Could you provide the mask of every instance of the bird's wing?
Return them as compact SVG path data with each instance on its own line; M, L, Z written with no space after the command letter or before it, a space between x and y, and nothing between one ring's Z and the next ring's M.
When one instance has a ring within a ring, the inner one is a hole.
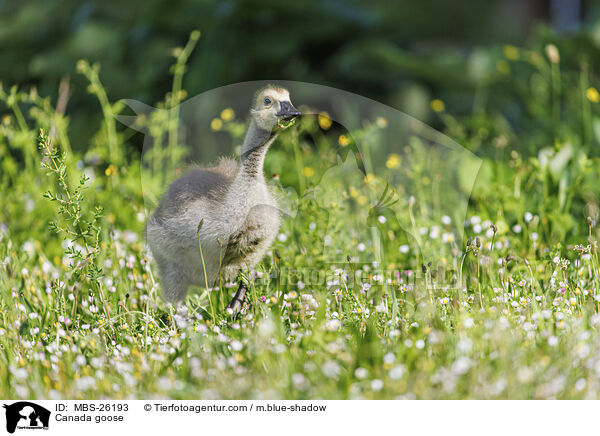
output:
M190 204L199 199L216 200L222 199L230 185L237 170L237 165L235 161L227 162L223 159L217 167L207 168L193 168L176 180L169 186L162 199L154 215L156 219L163 220L179 214Z

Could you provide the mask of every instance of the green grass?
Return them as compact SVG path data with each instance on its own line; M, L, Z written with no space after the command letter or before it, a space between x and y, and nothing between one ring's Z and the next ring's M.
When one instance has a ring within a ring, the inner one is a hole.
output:
M139 156L130 140L131 131L117 129L110 116L123 108L109 102L101 85L98 69L81 62L80 71L87 76L106 116L87 153L71 152L68 136L69 119L54 110L48 99L13 88L0 94L8 111L0 127L0 147L2 196L0 214L0 394L5 398L329 398L598 398L600 375L600 280L597 227L600 162L593 151L597 144L591 126L600 121L587 74L562 72L534 49L521 54L522 71L508 76L502 63L500 80L521 91L534 75L550 78L538 92L551 98L561 91L565 96L549 106L527 94L515 97L539 117L564 117L560 124L517 135L500 115L483 111L459 119L435 105L448 134L483 157L485 163L470 201L464 243L459 242L454 220L415 212L428 198L403 198L399 186L386 187L385 174L369 175L357 185L340 180L327 183L332 193L323 200L307 194L298 199L296 217L283 220L278 238L250 281L249 308L233 322L224 309L235 288L227 283L209 293L197 288L187 301L189 319L177 323L161 297L159 276L143 241L144 204L140 185ZM278 139L279 145L268 153L268 173L280 172L282 183L304 193L318 186L324 168L351 147L326 120L306 119ZM357 217L372 223L384 237L385 265L376 264L370 229L353 226ZM397 221L375 214L367 205L395 192ZM414 221L426 258L397 223ZM222 121L234 138L240 135L240 119ZM363 186L373 186L376 198L368 198ZM390 156L391 168L398 158Z

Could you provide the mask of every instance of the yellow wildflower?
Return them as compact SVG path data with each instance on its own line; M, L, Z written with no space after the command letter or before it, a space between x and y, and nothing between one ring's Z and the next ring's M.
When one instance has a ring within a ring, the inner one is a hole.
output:
M211 122L210 126L213 131L217 131L221 129L223 125L223 124L222 120L218 118L214 118Z
M386 167L390 169L393 169L399 167L401 163L401 156L395 153L393 153L388 156L388 158L386 162Z
M439 99L435 99L431 101L430 104L431 109L435 112L443 112L445 109L445 105L443 101Z
M377 118L376 119L376 124L379 128L383 128L387 127L388 123L387 119L383 117L379 117Z
M106 176L111 176L112 174L116 174L117 171L115 166L111 164L106 168L105 173Z
M221 119L225 122L229 121L233 119L235 114L232 108L227 108L223 110L220 115Z
M594 103L599 103L600 101L600 94L597 89L593 87L589 87L586 91L586 96L588 100Z
M512 61L514 61L518 60L520 56L519 49L516 47L512 45L504 45L503 50L504 56L508 59Z
M318 114L318 122L320 127L324 130L328 130L331 126L332 125L332 121L327 112L322 112Z
M315 173L314 169L312 167L308 166L303 168L302 173L304 177L312 177Z

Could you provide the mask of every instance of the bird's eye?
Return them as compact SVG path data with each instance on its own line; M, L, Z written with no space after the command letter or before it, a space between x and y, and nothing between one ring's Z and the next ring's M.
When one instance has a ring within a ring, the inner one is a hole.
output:
M264 100L265 107L266 106L267 106L271 104L272 102L272 100L268 97L267 96Z

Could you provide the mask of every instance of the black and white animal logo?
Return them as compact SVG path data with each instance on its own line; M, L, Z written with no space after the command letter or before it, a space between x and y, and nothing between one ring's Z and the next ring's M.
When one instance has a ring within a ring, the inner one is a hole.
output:
M7 405L2 405L6 410L6 428L9 433L14 433L17 428L22 429L48 429L51 412L43 407L31 402L22 401Z

